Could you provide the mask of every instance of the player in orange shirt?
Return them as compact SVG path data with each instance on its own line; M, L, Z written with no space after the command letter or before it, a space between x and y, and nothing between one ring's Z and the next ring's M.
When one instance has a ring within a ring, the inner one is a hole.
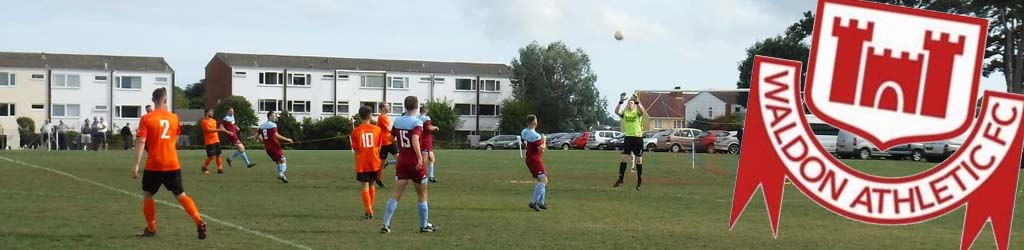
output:
M143 201L143 210L148 226L137 236L144 237L154 237L156 232L154 195L158 192L161 186L165 187L176 196L179 202L186 212L194 221L197 227L198 236L200 240L207 238L207 224L203 222L195 203L183 190L180 166L175 147L180 130L178 117L167 110L167 88L159 88L152 93L152 100L155 105L155 111L145 114L141 119L137 134L136 151L136 162L132 174L133 179L137 179L140 163L144 152L148 152L144 172L142 177Z
M381 170L381 159L379 158L380 148L384 140L381 130L378 126L371 124L371 108L367 106L359 107L358 116L361 124L353 130L350 137L355 154L356 164L355 163L356 179L362 184L362 198L365 210L365 214L364 219L369 220L373 218L373 210L372 208L375 198L376 187L371 182L378 180Z
M379 105L379 114L377 118L377 125L381 130L383 141L381 145L380 153L379 157L383 163L381 174L376 181L377 187L383 188L384 186L383 181L382 183L383 170L388 164L394 163L394 160L390 161L387 161L388 153L397 157L399 151L397 145L393 144L392 140L390 119L388 115L390 112L390 104L381 102Z
M202 168L203 174L209 174L208 167L212 159L216 158L217 170L218 175L223 173L223 162L221 156L222 152L218 132L231 133L221 126L218 126L216 119L214 119L214 113L212 109L205 109L204 114L204 118L201 122L201 125L203 132L207 158L206 158Z

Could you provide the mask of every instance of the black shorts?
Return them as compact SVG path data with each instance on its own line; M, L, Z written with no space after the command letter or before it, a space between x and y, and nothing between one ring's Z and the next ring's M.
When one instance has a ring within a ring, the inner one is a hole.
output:
M380 174L380 171L374 171L370 172L365 172L357 173L356 176L356 180L360 182L373 182L377 180Z
M176 196L184 192L182 182L181 173L180 175L180 170L168 171L155 171L145 170L142 179L142 190L154 195L157 193L162 185Z
M381 147L381 149L379 153L379 158L381 159L385 159L389 153L392 155L397 155L399 152L396 144L392 143L393 144L386 145Z
M624 139L623 151L622 154L625 155L631 154L642 158L644 149L643 143L643 138L641 137L626 136Z
M205 146L206 150L206 154L208 158L209 157L219 156L223 153L221 147L219 143L214 143L216 144L210 144Z

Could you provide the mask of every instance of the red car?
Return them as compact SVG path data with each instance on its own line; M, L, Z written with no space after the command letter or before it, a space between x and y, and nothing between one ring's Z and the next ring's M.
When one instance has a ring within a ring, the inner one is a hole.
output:
M574 148L577 149L585 149L589 136L591 132L589 131L584 131L586 132L582 132L581 136L575 139L572 143Z
M715 152L714 148L716 139L716 135L722 132L726 132L723 130L710 130L702 133L695 138L695 142L696 152L709 153L713 153Z

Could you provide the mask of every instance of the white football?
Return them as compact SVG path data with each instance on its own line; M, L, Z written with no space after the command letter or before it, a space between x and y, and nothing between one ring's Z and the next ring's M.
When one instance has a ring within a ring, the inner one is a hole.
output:
M615 32L614 37L615 39L620 41L624 39L624 35L622 31L620 30L619 30Z

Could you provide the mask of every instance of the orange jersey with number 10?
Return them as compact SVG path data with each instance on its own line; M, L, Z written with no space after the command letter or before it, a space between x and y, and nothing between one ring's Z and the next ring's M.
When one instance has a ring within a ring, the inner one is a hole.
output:
M154 171L172 171L180 169L180 165L178 159L176 151L176 146L177 138L180 132L179 121L178 116L164 109L159 109L145 115L141 118L140 125L138 129L137 137L145 139L146 148L148 153L146 160L145 170Z
M356 153L356 173L372 172L381 170L379 154L384 139L382 136L381 129L377 126L369 124L363 124L352 130L351 134L352 138L353 148Z

